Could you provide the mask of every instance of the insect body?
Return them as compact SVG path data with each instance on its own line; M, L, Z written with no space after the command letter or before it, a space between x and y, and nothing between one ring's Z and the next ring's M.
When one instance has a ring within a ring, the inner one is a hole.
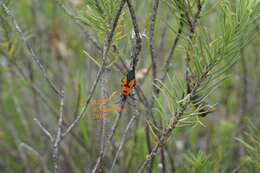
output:
M130 96L132 90L135 86L136 82L135 77L135 72L136 71L132 70L130 71L122 78L121 83L121 95L124 99L125 98L128 96Z

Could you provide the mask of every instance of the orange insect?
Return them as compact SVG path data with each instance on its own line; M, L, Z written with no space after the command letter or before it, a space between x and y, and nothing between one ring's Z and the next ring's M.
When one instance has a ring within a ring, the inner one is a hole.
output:
M133 70L129 71L128 72L122 79L121 82L121 95L123 98L127 98L125 97L130 96L132 90L135 86L136 82L135 77L135 71Z

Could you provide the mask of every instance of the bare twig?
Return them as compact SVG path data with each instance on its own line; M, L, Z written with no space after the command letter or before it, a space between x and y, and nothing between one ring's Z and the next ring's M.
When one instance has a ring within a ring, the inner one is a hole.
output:
M152 66L152 75L153 83L156 83L157 73L157 57L154 42L154 36L155 26L157 14L158 9L159 5L159 0L154 0L151 17L150 18L150 32L149 36L150 42L149 47L150 45L150 51ZM152 111L153 103L149 105L148 106L148 115L152 115L150 116L153 117ZM147 140L150 140L149 135L149 128L146 128L146 134ZM151 152L150 141L147 141L148 152ZM149 172L152 172L153 162L151 162ZM156 86L154 85L152 85L153 90L153 94L156 90ZM152 103L153 101L154 103L153 99L154 100L152 96ZM156 122L153 119L154 123Z
M159 172L164 173L166 172L165 155L164 150L165 146L161 146L160 149L160 157L161 171Z
M112 40L117 23L123 8L126 0L121 0L120 4L117 10L114 20L110 33L107 34L105 42L103 49L103 57L102 55L103 62L101 68L99 72L101 74L103 71L104 66L105 68L105 62L107 58L108 52L110 48ZM115 130L114 131L113 127L116 128L120 118L122 112L120 111L118 120L114 127L113 125L112 130L112 132L110 136L108 138L106 143L103 143L102 141L102 148L99 154L99 156L94 167L91 172L94 173L99 169L105 152L107 143L111 140ZM81 114L76 118L77 122L83 114L85 111L83 107L82 115ZM71 127L76 126L74 125L73 125L75 121L72 123ZM90 98L89 101L87 99L87 104L89 104ZM122 108L124 105L124 101L122 104ZM65 135L67 132L64 133L64 134ZM84 106L87 107L87 106L88 105ZM93 93L92 94L93 96Z
M102 50L99 46L91 37L84 29L82 25L78 19L77 15L75 14L66 7L65 6L61 1L57 0L55 0L58 5L62 8L65 13L73 19L73 20L80 28L85 34L86 36L98 50L102 52ZM136 50L141 49L141 38L137 38L139 39L136 39L138 44L136 44ZM121 58L120 54L115 45L113 45L114 51L119 57L119 59L122 63L122 56ZM144 99L146 98L145 97L143 93L142 90L137 90L138 96L139 98L139 95L142 95ZM137 26L137 29L133 30L135 31L135 35L137 35L137 33L139 33L138 35L140 36L139 30ZM96 4L97 8L102 8L99 5L98 1L96 0ZM141 103L148 105L146 100L143 100L144 102ZM125 69L129 69L128 68L123 62ZM102 9L99 9L100 12L102 12ZM119 69L118 66L117 68ZM139 99L141 100L140 97ZM138 52L137 50L136 52ZM142 93L140 93L141 91ZM146 101L146 104L145 102Z
M60 113L58 122L58 126L55 140L53 146L53 153L52 158L53 156L54 173L58 173L60 172L59 163L59 148L61 140L62 129L63 125L63 115L64 111L63 113L64 107L64 92L62 89L61 93L60 104Z
M178 43L180 39L183 28L183 22L181 18L180 20L180 24L177 35L176 36L174 40L170 51L166 61L164 67L165 70L160 79L163 83L164 82L168 73L172 66L172 61L174 53L176 49ZM155 93L158 97L158 95L160 91L158 88Z
M149 154L152 150L152 146L151 142L150 131L148 123L146 123L145 128L146 142L148 152ZM148 170L149 173L152 173L153 167L154 163L153 165L154 161L154 159L151 159Z
M154 36L155 26L157 14L158 9L159 5L159 0L154 0L154 4L152 9L152 13L150 21L150 35L149 40L150 38L150 45L149 43L150 49L151 58L152 64L152 72L153 79L154 83L157 76L157 68L156 55L154 41ZM156 87L154 85L153 87L154 91Z
M141 39L138 25L136 17L135 12L131 3L130 0L127 0L127 3L128 7L131 17L134 29L135 35L136 44L134 48L133 52L131 56L132 62L132 68L135 72L135 68L137 64L138 60L138 56L141 50ZM126 139L127 133L137 117L138 117L138 113L139 115L137 108L136 98L134 98L135 100L135 112L133 116L129 122L126 127L119 145L119 147L117 151L111 166L110 173L112 173L114 167L117 160L119 154L124 144Z
M125 145L125 139L126 141L127 134L129 130L137 118L138 118L139 114L137 106L137 98L134 94L134 112L132 117L126 126L126 127L124 131L121 139L119 145L118 149L113 160L112 165L110 171L110 173L112 173L116 162L120 152L122 150L124 143Z
M137 25L137 21L133 7L129 0L126 0L127 4L128 4L129 11L131 15L132 22L134 27L135 36L136 44L131 55L132 62L132 68L134 71L138 61L138 56L141 50L141 41L138 24ZM106 153L106 147L110 142L114 134L117 127L122 114L122 111L124 107L126 101L124 98L121 103L121 110L118 115L117 118L112 127L111 132L104 147L103 151L101 151L94 167L92 171L92 173L95 173L99 169L103 158L105 153ZM121 2L121 3L125 3L125 1L123 0Z
M48 83L55 92L57 94L60 96L60 93L57 87L49 77L47 74L47 71L43 65L40 61L40 60L33 49L27 41L23 32L22 31L20 26L19 26L15 17L12 13L7 7L5 4L2 4L2 6L5 12L12 20L13 24L15 27L16 31L18 34L20 38L23 43L26 50L31 56L33 61L38 65L39 69L40 69L43 76Z
M110 48L112 40L117 23L123 8L125 3L125 0L122 0L117 10L113 23L110 33L107 35L103 50L103 61L101 67L98 72L95 80L90 90L90 94L89 94L87 99L86 100L84 107L83 107L78 115L62 135L62 137L65 137L75 126L84 115L85 112L88 106L96 88L98 82L104 70L106 62L108 52Z
M54 141L53 136L51 134L44 126L37 118L34 118L34 120L36 123L40 128L43 132L50 140L52 143Z
M140 31L138 25L137 20L134 9L130 1L131 0L127 0L128 8L131 16L132 22L134 28L135 36L136 45L135 46L132 54L131 55L130 59L132 59L132 69L135 70L138 60L138 56L140 53L142 46L141 44L142 42L140 35Z
M133 137L134 135L133 144L132 148L135 148L138 143L139 139L138 141L139 138L137 134L139 127L138 129L139 125L139 120L141 119L137 119L137 121L135 125L134 130ZM139 151L133 151L135 152L131 152L131 154L127 164L124 169L125 171L123 172L128 173L130 169L130 168L135 157L134 157L136 153L137 152Z
M104 146L103 150L100 151L102 152L100 152L95 164L94 168L92 169L91 173L96 173L99 169L101 165L103 158L105 155L107 148L107 147L110 143L114 135L117 128L122 115L122 112L124 108L126 101L127 100L122 100L120 108L120 112L119 112L117 117L116 118L116 119L113 124L109 135Z
M101 138L100 142L101 146L100 152L103 153L104 153L105 146L106 140L106 114L107 114L104 110L104 104L101 103L100 107L101 109L100 108L101 120ZM106 73L104 73L101 80L100 84L101 88L101 99L103 100L107 99L107 93L108 95L107 86L107 82L108 84L106 77L107 77Z
M110 135L108 137L107 144L109 144L114 134L116 129L117 129L119 121L121 118L123 110L125 106L126 101L124 100L122 100L120 108L120 111L115 121L112 126Z

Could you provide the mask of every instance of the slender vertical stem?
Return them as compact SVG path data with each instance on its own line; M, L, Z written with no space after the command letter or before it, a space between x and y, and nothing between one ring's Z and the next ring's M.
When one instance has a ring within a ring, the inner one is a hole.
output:
M134 112L132 117L126 127L124 131L121 139L120 142L118 149L114 158L112 164L110 171L110 173L113 173L113 169L114 167L120 152L122 150L123 146L124 145L126 140L127 134L129 130L134 123L137 118L138 118L139 114L137 106L137 98L134 94Z
M161 171L159 172L164 173L166 172L166 170L165 157L164 148L166 147L162 146L160 148L160 157Z
M189 37L191 43L194 37L197 24L200 17L200 16L202 9L202 5L201 0L197 0L197 11L192 22L190 20L189 24L190 30ZM189 68L190 64L190 57L187 51L186 55L187 53L186 60L186 65L185 76L187 84L188 85ZM189 15L187 16L185 16L189 19L190 19Z
M131 59L133 63L132 64L132 69L135 70L135 68L137 65L138 59L138 55L140 54L142 46L141 44L142 42L140 34L139 26L138 25L137 20L134 9L130 1L131 0L127 0L127 3L130 14L132 20L133 28L134 26L135 38L136 44L130 58Z
M104 73L101 79L100 86L101 84L101 98L102 102L100 106L101 107L100 111L101 119L101 138L100 142L101 146L101 152L104 152L104 148L106 139L106 119L107 113L104 111L105 107L105 103L106 105L105 101L103 104L103 100L106 100L107 98L107 92L108 94L107 87L107 82L108 84L106 77L107 77L106 73Z
M102 58L104 63L102 64L102 68L104 68L105 62L105 61L107 58L108 52L111 46L112 39L120 16L126 1L127 0L121 0L120 4L117 10L114 20L111 30L107 35L105 41L105 43L103 49L103 54ZM120 115L118 119L114 124L112 128L112 132L110 136L108 136L106 143L101 144L103 145L101 150L99 154L99 156L96 162L94 167L91 172L93 173L97 172L101 165L104 155L106 151L106 148L108 141L109 143L112 138L112 137L114 134L115 128L116 128L122 113L120 110L119 116ZM123 108L125 103L123 100L121 108L122 106Z
M62 89L61 93L60 104L60 113L58 122L58 126L55 140L53 146L53 153L52 158L53 156L54 173L58 173L60 172L59 159L59 154L61 138L63 122L63 118L64 104L64 92Z
M126 100L122 100L120 108L120 112L119 112L117 117L112 126L110 133L107 138L105 143L104 146L103 150L101 150L97 159L94 167L91 172L91 173L95 173L99 170L102 163L104 157L107 150L107 147L110 143L112 139L119 124L119 122L121 118L123 109L124 109L125 104Z
M150 38L150 45L149 43L150 49L151 58L152 64L152 71L153 81L154 83L157 76L157 68L156 55L154 39L155 26L157 14L158 9L159 5L159 0L154 0L154 4L152 9L152 13L150 21L150 35L149 40ZM154 89L157 87L153 86L153 90Z

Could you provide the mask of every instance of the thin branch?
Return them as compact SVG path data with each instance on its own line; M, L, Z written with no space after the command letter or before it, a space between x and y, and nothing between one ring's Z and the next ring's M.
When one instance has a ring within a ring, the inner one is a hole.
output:
M59 148L61 140L62 129L63 125L64 103L64 92L62 89L61 93L60 104L60 113L58 123L57 133L56 136L53 146L53 157L54 173L58 173L60 172L59 163L59 150L60 150Z
M77 15L73 14L73 12L72 12L66 7L65 6L61 1L57 0L55 0L57 4L61 7L66 14L71 17L76 24L79 25L80 29L84 32L86 36L99 51L103 51L102 50L98 45L90 36L87 32L85 32L83 27L78 19ZM120 54L115 45L113 45L114 51L119 57L119 59L122 63L122 56L121 58ZM138 40L137 38L137 43L138 43L136 47L137 47L136 50L141 49L141 38L139 38ZM139 97L139 95L141 95L145 98L145 97L141 89L137 91ZM138 35L141 36L140 35L139 30L137 25L137 29L135 29L135 33L136 36L137 34L136 33L139 33ZM97 9L99 5L97 0L96 1ZM144 104L148 105L146 100L146 103L142 102ZM126 67L124 63L123 62L124 67ZM141 100L140 97L139 99ZM137 50L136 52L138 52ZM142 93L140 93L141 91ZM131 58L132 60L132 57Z
M133 136L134 136L132 148L135 148L137 145L139 141L138 139L139 139L138 135L137 134L139 127L139 123L140 125L139 120L141 119L137 119L137 121L135 125L134 130ZM133 151L135 152L131 152L130 158L129 158L127 163L125 167L124 168L125 171L124 172L128 173L132 164L133 161L135 157L136 152L139 152L137 151Z
M19 75L21 75L24 80L26 80L29 85L38 95L43 102L52 113L57 117L59 116L59 112L54 109L48 102L48 100L41 91L34 83L30 82L31 80L31 79L27 77L20 66L18 66L17 62L14 60L18 58L17 57L7 58L5 54L3 54L3 56L10 64L14 66L17 71ZM81 148L87 149L84 146L84 145L80 138L77 137L73 131L72 133L72 137L83 147ZM77 113L79 105L80 98L80 94L79 92L77 99L77 104L75 112L75 115L77 115ZM46 131L48 129L42 125L44 124L42 124L38 119L35 121L39 121L39 122L43 127ZM51 135L52 139L51 141L53 142L53 138L50 132L48 133ZM51 139L48 134L47 137ZM40 125L36 122L38 126Z
M146 143L148 152L149 154L152 150L152 146L151 142L150 131L148 123L146 123L145 125L145 129ZM149 173L152 173L154 163L153 165L154 161L154 160L153 158L150 162L150 164L148 170Z
M130 1L131 0L127 0L127 3L129 11L131 16L132 22L134 28L135 36L136 45L135 46L132 54L131 55L130 60L131 58L133 62L132 64L132 68L134 71L137 64L138 60L138 56L140 53L142 46L141 44L142 42L140 35L140 31L138 25L137 20L134 9Z
M184 20L180 19L180 24L177 35L176 36L174 40L170 51L164 66L165 71L164 72L160 79L162 83L163 82L164 82L168 73L172 66L173 55L174 55L176 48L181 36L181 34L183 30L183 21ZM158 97L158 95L160 91L159 89L158 90L157 89L155 93Z
M132 62L132 68L134 71L138 61L138 56L141 50L141 39L136 17L135 12L129 0L126 0L131 17L134 28L136 44L131 55ZM120 111L114 124L113 125L110 136L108 138L105 146L104 147L104 151L102 152L100 152L99 156L93 169L91 172L94 173L99 169L105 153L106 153L106 147L110 142L113 136L118 125L119 120L120 120L125 103L126 100L124 98L121 103L121 111ZM122 0L120 4L125 3L125 2L126 1Z
M159 5L159 0L154 0L154 4L152 9L152 13L150 21L150 37L149 35L150 42L149 47L150 45L150 50L152 65L152 72L153 80L155 83L155 80L157 76L157 68L156 55L154 41L154 36L155 26L157 14L158 9ZM156 87L153 84L153 86L154 91Z
M201 0L197 0L197 11L193 20L193 22L190 26L190 33L191 33L190 38L192 41L193 36L195 33L196 26L200 17L201 12L202 8L202 5Z
M102 55L103 62L102 66L100 70L100 73L103 72L103 68L105 67L105 62L108 56L107 56L109 51L114 33L116 27L123 8L125 4L126 0L121 0L120 4L117 10L114 20L110 33L107 34L105 42L103 49L103 57ZM104 154L106 151L106 147L108 143L109 143L112 138L112 137L114 134L115 129L113 129L114 128L116 128L122 113L120 110L118 121L116 121L116 124L114 123L113 127L112 127L112 131L110 135L107 140L107 142L105 143L102 142L102 148L99 154L99 156L94 167L91 172L94 173L99 169L103 159L104 155ZM121 108L122 107L123 107L125 102L123 101ZM73 122L71 127L75 126ZM81 114L78 118L79 120L81 115L82 116ZM83 108L84 112L86 111ZM63 133L66 134L67 132ZM87 105L89 102L88 100L88 102ZM77 117L76 119L77 121ZM93 93L92 94L93 96Z
M120 108L120 112L119 112L117 117L116 118L116 119L113 124L109 135L104 146L104 149L100 152L95 164L94 168L92 169L91 173L96 173L99 169L100 167L106 152L107 148L107 147L110 143L112 139L119 124L119 122L121 118L122 114L126 101L127 100L122 100Z
M100 139L101 148L100 152L103 153L105 148L106 140L106 114L107 114L104 110L104 105L102 102L100 106L101 122L101 141ZM107 99L108 95L107 87L108 85L106 72L105 72L102 77L101 80L100 84L101 88L101 99L103 100Z
M110 171L110 173L113 173L113 169L114 167L120 152L122 150L124 143L125 145L125 139L126 141L127 134L129 130L132 126L135 121L139 116L139 113L137 107L137 98L134 94L134 110L135 110L133 115L126 127L124 131L121 139L119 145L118 149L113 160L112 165Z
M136 17L135 12L131 3L130 0L127 0L127 3L129 11L131 16L132 22L134 28L136 45L135 46L131 55L132 63L132 70L136 71L135 70L135 68L137 64L138 60L138 56L141 50L141 39L138 25ZM118 150L114 159L112 165L110 172L112 173L114 166L116 162L118 156L125 142L125 141L127 134L128 131L134 122L138 115L139 114L137 110L136 103L136 98L135 101L135 112L133 116L127 125L122 137Z
M65 137L75 126L84 115L85 112L88 106L96 88L98 82L104 70L107 58L107 55L109 51L114 33L121 13L124 6L126 0L121 0L121 2L117 10L113 23L110 33L107 35L103 50L103 61L101 67L98 72L95 80L91 88L90 93L87 98L84 106L78 115L75 119L69 126L66 130L62 135L62 137Z
M159 141L152 150L147 156L146 159L140 168L138 172L139 173L143 173L144 170L150 162L157 154L159 148L165 145L165 144L170 136L172 132L176 127L180 119L188 107L188 106L191 102L191 98L195 95L200 86L201 82L202 82L207 78L208 74L208 73L212 67L210 64L206 69L205 71L200 78L200 79L196 85L192 90L186 97L187 100L181 106L179 110L175 114L172 118L168 127L169 128L166 128L161 136Z
M159 0L154 0L153 6L152 9L152 13L150 19L150 31L149 38L150 44L149 42L150 50L151 59L152 67L152 77L153 83L156 83L157 73L157 57L154 42L154 36L156 19L159 5ZM152 118L152 110L151 108L153 107L153 103L149 105L148 106L148 115L151 115ZM150 140L149 135L149 128L147 128L146 131L147 139ZM150 152L151 147L150 146L150 141L147 141L148 152ZM151 162L149 172L152 172L153 162ZM152 85L153 91L153 93L157 90L155 85ZM153 96L152 98L152 102L154 102L153 100ZM153 122L155 123L154 119Z
M2 6L5 12L12 20L13 24L15 27L17 34L18 32L19 37L23 43L26 50L31 56L33 61L37 64L43 76L50 86L55 92L57 94L60 96L60 92L57 88L55 84L53 82L49 77L47 74L47 71L40 61L40 60L35 53L35 52L28 42L26 40L24 33L22 31L20 26L19 26L15 17L12 13L7 7L5 4L2 4Z
M164 150L165 146L161 146L160 149L160 157L161 161L160 159L161 169L161 173L165 173L166 171L165 156Z
M34 118L34 120L39 127L43 132L50 140L52 143L54 141L53 136L51 134L44 126L37 118Z

